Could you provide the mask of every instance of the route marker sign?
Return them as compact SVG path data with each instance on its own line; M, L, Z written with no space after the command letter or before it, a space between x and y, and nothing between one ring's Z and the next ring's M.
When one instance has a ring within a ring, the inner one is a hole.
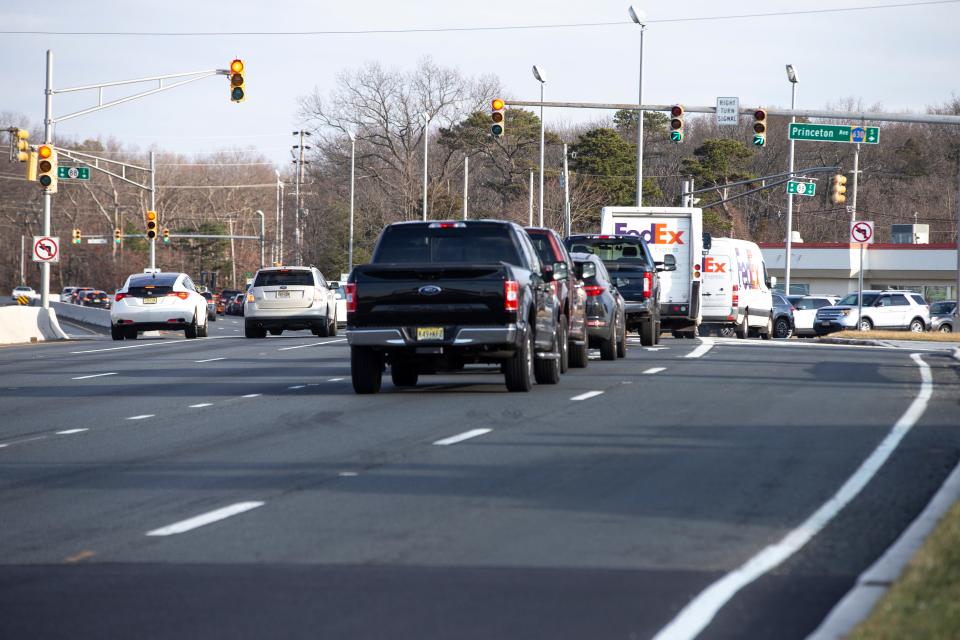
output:
M58 179L69 179L90 180L90 169L87 167L58 166Z
M802 123L789 123L788 128L788 138L792 140L811 141L821 141L849 143L879 144L879 127L865 127L850 125L833 125Z
M851 243L862 244L874 244L874 221L856 221L851 223L850 228L850 233Z
M59 254L59 238L47 236L33 236L33 261L38 262L55 263L59 263L60 259Z
M726 125L737 126L739 122L739 97L717 97L716 102L716 125L721 126Z
M787 188L788 193L806 196L811 196L815 195L816 183L810 182L788 181Z

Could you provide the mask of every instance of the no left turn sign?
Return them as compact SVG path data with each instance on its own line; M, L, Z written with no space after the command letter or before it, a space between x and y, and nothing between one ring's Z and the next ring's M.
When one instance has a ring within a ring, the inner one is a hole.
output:
M60 262L59 251L59 238L47 236L33 236L33 261L37 262L56 263Z
M852 243L863 244L874 244L874 225L873 221L857 221L850 224L850 239Z

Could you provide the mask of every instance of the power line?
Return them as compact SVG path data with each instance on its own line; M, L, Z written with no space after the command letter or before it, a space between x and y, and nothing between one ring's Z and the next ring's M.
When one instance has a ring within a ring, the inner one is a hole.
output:
M632 25L631 21L618 21L547 24L450 27L424 28L379 29L304 31L189 32L99 31L0 30L1 35L53 35L76 36L113 36L202 37L234 36L334 36L477 32L587 28ZM663 24L687 22L696 22L825 14L897 8L908 8L933 5L954 4L960 0L928 0L920 2L871 5L853 7L784 11L761 13L658 19L647 20L646 24Z

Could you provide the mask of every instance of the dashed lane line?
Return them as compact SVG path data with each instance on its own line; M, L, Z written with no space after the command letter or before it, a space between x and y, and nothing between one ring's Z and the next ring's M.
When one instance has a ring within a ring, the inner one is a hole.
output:
M82 380L101 377L117 375L119 374L116 372L109 372L105 373L93 374L83 376L73 377L72 380Z
M655 367L646 370L642 372L645 375L650 375L658 373L663 371L667 369L664 367Z
M237 503L183 520L164 527L152 530L146 533L147 536L167 536L179 534L204 526L259 507L266 503L260 501L250 501Z
M168 340L156 341L142 344L78 351L69 352L72 354L83 354L107 352L151 347L162 346L193 344L200 341L224 339L232 339L226 336L222 337L214 336L213 337L199 338L192 340Z
M604 394L604 391L590 391L570 398L571 401L581 401L593 398L600 395Z
M89 428L78 428L74 429L71 429L54 432L58 435L69 435L89 431Z
M143 415L131 416L133 417L128 417L127 420L141 420L150 418L155 417L155 414L141 414Z
M492 432L492 429L484 428L479 429L474 429L446 438L433 442L434 445L443 446L447 446L459 443Z
M322 342L316 342L308 344L285 347L277 349L277 351L284 351L304 348L313 347L342 342L346 342L346 338Z
M240 397L244 398L254 398L259 397L263 394L257 393L253 393L251 394L247 394Z
M189 405L188 409L189 408L201 408L208 407L213 405L213 403L199 403L197 404Z
M302 389L306 387L306 385L292 385L294 386L289 386L288 389L293 390Z
M208 359L193 361L196 363L206 363L218 361L226 360L226 357L215 357L217 358L212 358Z

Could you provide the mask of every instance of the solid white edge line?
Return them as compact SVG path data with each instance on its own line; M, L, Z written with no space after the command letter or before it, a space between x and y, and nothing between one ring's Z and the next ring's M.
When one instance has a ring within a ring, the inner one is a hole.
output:
M254 398L259 397L263 394L257 393L253 393L251 394L247 394L240 397L244 398Z
M344 380L346 378L340 377L336 377L338 378L332 378L327 381L329 382L339 382Z
M683 356L686 358L699 358L708 352L714 347L714 342L712 338L704 337L700 338L701 344L692 352Z
M76 354L84 354L106 352L131 349L161 346L192 344L205 340L228 339L234 339L226 336L222 337L212 336L214 337L200 338L189 340L162 340L141 344L107 348L69 352L71 355Z
M214 404L212 403L199 403L197 404L189 405L188 409L189 408L202 408L206 407L211 406Z
M152 530L146 533L147 536L166 536L180 534L198 528L253 509L261 506L266 503L259 501L250 501L237 503L183 520L164 527Z
M603 394L605 391L590 391L570 398L571 401L581 401L589 399Z
M155 414L142 414L144 415L140 415L129 417L128 416L127 420L139 420L148 418L155 417Z
M653 640L692 640L704 630L720 609L744 587L782 563L804 546L859 494L892 454L900 442L924 413L933 390L931 370L918 353L910 356L920 368L921 390L884 439L833 496L815 512L778 542L765 548L742 565L712 584L694 598L655 636Z
M69 435L87 431L90 429L86 428L77 428L75 429L69 429L55 432L56 434L61 435Z
M667 369L664 367L655 367L646 370L642 372L645 375L650 375L658 373L663 371Z
M290 386L287 388L293 390L297 389L301 389L305 388L306 385L296 385L292 386Z
M289 347L285 347L277 349L277 351L282 351L305 348L310 347L321 346L327 344L337 343L346 341L346 337L341 339L334 340L323 342L313 343L302 345L298 345Z
M475 429L433 442L434 445L445 446L454 444L492 432L492 429L486 428L481 428L479 429Z
M118 372L110 372L104 373L87 375L76 377L70 378L73 380L82 380L86 379L102 377L107 376L118 375Z

